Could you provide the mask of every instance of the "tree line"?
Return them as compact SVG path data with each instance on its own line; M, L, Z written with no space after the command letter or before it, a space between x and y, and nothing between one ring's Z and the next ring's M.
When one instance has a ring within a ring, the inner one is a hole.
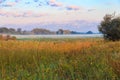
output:
M35 28L30 31L23 30L20 28L17 29L17 30L13 28L11 28L1 27L0 29L0 33L3 34L16 34L25 35L29 35L34 34L32 35L46 34L93 34L93 32L92 31L84 32L79 32L67 30L59 29L56 31L51 31L46 29L40 28Z

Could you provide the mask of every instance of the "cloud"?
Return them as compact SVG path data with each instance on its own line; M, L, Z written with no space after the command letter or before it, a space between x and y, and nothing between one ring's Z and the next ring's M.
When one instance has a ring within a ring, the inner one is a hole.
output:
M47 4L53 7L62 7L64 5L60 2L55 1L57 0L49 0L51 1L47 2Z
M97 10L95 9L88 9L88 12L91 12Z
M30 4L30 2L25 2L25 4Z
M38 17L47 16L49 14L45 13L35 13L32 11L25 11L27 12L23 12L22 15L15 16L18 17Z
M7 3L0 5L3 7L11 7L17 4L14 2L7 2Z
M40 0L34 0L34 2L38 2Z
M69 10L78 10L83 9L81 7L74 5L70 5L72 6L67 6L66 9Z
M16 4L17 3L22 0L15 0Z
M49 14L45 13L35 13L32 11L18 12L12 12L1 10L0 11L0 16L9 17L38 17L47 16Z
M81 9L81 7L74 5L67 5L62 2L60 2L56 0L48 0L44 1L36 0L32 0L37 3L36 5L38 6L36 7L46 5L47 3L47 6L56 7L63 9L71 10L75 10L76 11ZM8 2L8 0L0 0L0 4L1 3L5 1L7 1L7 3L0 5L3 7L11 7L15 5L15 3L17 3L21 1L24 1L22 0L15 0L12 2ZM25 4L31 4L32 6L31 2L26 0Z
M61 7L63 4L59 2L55 2L57 3L52 3L49 5L56 7Z
M6 16L6 13L8 12L1 10L0 11L0 16Z
M0 0L0 3L2 3L7 0Z
M59 2L55 0L49 0L49 2L47 2L47 4L53 7L62 7L63 9L72 10L78 10L83 9L81 7L74 5L65 5L61 2Z
M57 0L51 0L48 2L53 3L57 2L55 1Z
M49 5L53 7L60 7L64 8L68 10L80 10L81 8L81 7L74 5L72 5L68 6L70 5L65 5L61 2L59 2L55 0L49 0L47 3L47 5Z

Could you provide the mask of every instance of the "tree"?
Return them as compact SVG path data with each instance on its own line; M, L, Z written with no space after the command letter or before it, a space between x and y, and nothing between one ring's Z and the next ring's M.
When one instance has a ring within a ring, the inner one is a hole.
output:
M52 34L52 32L46 29L36 28L31 31L31 32L38 35L39 34Z
M108 14L106 15L105 15L104 19L100 24L98 28L100 32L104 35L104 39L107 40L117 41L120 40L120 17L116 17L112 15Z
M63 34L64 31L61 29L60 29L55 33L59 34Z
M87 34L93 34L93 32L92 31L88 31L88 32L85 33Z
M22 29L20 28L18 28L17 31L20 35L22 33Z
M13 34L17 32L16 31L14 28L9 28L9 32Z
M0 28L0 33L9 33L9 29L5 27L1 27L3 28Z

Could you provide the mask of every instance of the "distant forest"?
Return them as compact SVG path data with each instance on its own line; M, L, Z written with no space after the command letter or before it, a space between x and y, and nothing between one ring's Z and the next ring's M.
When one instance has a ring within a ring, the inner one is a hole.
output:
M92 31L84 32L79 32L67 30L59 29L56 31L51 31L46 29L40 28L35 28L30 31L24 30L23 30L20 28L16 29L12 28L1 27L0 30L0 34L12 34L25 35L32 35L30 34L34 35L38 35L47 34L45 35L50 34L93 34L93 32Z

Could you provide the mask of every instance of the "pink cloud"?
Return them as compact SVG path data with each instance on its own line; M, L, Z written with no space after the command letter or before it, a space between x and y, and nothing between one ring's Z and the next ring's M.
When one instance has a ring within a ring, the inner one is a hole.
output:
M60 7L64 8L68 10L78 10L82 9L82 7L74 5L65 5L62 3L55 0L49 0L48 5L55 7Z
M7 12L2 10L0 10L0 16L5 16Z
M48 5L55 7L62 7L64 5L60 2L55 1L57 0L50 0L48 3Z
M51 3L50 5L52 6L61 7L63 4L59 2L55 2L57 3Z
M57 2L55 1L57 0L51 0L48 2L53 3Z
M68 9L66 10L78 10L83 9L81 7L74 5L69 6L65 7Z
M0 16L11 17L40 17L48 15L47 13L35 13L32 11L19 12L12 12L1 10L0 11Z

